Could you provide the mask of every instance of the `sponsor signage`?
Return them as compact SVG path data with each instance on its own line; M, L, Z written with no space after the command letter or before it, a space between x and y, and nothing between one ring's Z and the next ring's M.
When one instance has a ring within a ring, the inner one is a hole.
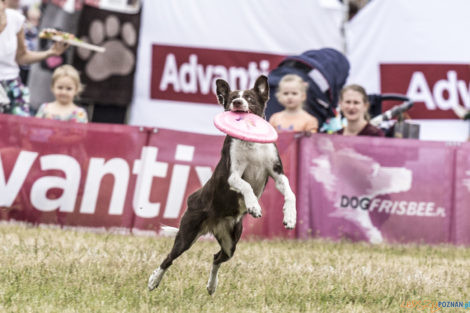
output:
M343 136L318 135L314 138L302 138L299 153L303 159L300 165L299 190L307 190L311 192L298 195L298 202L310 207L309 215L299 211L299 217L304 223L299 223L299 227L308 232L334 238L345 237L356 240L366 240L372 243L425 241L429 243L446 242L451 241L452 213L457 203L452 201L453 187L450 182L454 179L453 172L455 147L447 147L444 143L426 142L402 139L366 138L361 137L347 138ZM439 171L429 171L430 168L439 168Z
M457 118L452 109L455 104L459 104L470 110L470 66L467 64L411 64L390 63L392 64L380 64L380 75L381 93L396 93L406 95L416 103L408 112L413 119L455 119ZM385 103L383 110L386 110L395 104Z
M108 215L123 215L126 197L132 197L132 209L138 217L153 218L161 215L175 219L180 216L186 189L174 182L188 181L191 165L181 165L157 161L158 147L142 147L140 159L129 162L123 158L115 157L107 159L95 157L88 158L88 167L84 169L77 159L65 154L52 154L40 155L36 152L20 150L8 179L6 178L4 165L0 156L0 191L4 195L0 200L0 207L12 207L27 179L32 188L26 199L39 211L46 212L57 211L73 213L76 207L81 214L95 214L97 206L107 206ZM113 177L114 181L111 185L111 192L109 202L99 196L100 186L106 176ZM208 179L212 172L210 167L195 167L198 179L194 187L203 185ZM168 189L156 195L153 191L153 182L164 181ZM50 170L59 171L65 174L64 177L53 175L46 175L31 181L31 177L37 176L41 172L46 173ZM193 146L177 145L176 149L175 161L181 150L194 150ZM49 190L58 189L62 190L60 196L50 198ZM40 169L32 169L35 162L40 164ZM152 194L159 201L150 201ZM167 204L161 211L161 202ZM184 167L185 171L178 171L179 167ZM178 203L174 208L168 204ZM79 194L80 184L84 188ZM173 164L173 172L169 166ZM80 205L77 200L81 198ZM180 177L174 177L175 173Z
M186 206L186 198L209 179L220 156L220 151L224 137L168 130L103 124L81 124L5 115L0 115L0 129L4 135L0 139L0 219L80 227L132 229L158 232L161 225L177 226ZM299 139L292 134L281 134L277 143L285 172L297 197L298 224L295 231L286 231L282 225L282 208L284 201L271 178L260 201L264 213L262 218L255 219L248 215L244 221L245 234L267 238L272 237L305 238L315 235L326 237L385 242L469 243L470 162L469 157L470 145L450 146L444 143L397 139L334 136L317 134Z
M0 219L25 221L37 224L43 223L78 227L133 229L158 232L161 225L178 226L180 218L185 210L187 197L205 183L210 177L219 159L224 137L182 132L163 129L158 130L120 125L67 123L42 119L0 115L0 129L4 135L0 139ZM266 189L260 201L262 207L269 210L269 218L259 219L247 218L245 223L246 235L254 234L265 237L278 236L293 237L295 232L285 230L282 224L283 216L282 212L283 198L272 182ZM296 147L292 134L287 134L288 140L278 142L281 157L285 159L286 175L291 175L292 186L295 191Z
M443 207L436 207L435 202L415 201L394 201L386 199L362 197L341 195L340 204L340 208L361 209L370 212L375 212L387 214L402 215L414 216L435 217L437 216L446 217L445 210Z
M228 50L173 46L154 44L152 50L151 90L150 95L152 99L161 100L169 100L196 103L217 104L215 94L215 80L219 78L225 79L235 91L252 88L256 79L261 74L268 75L269 71L276 67L285 56L281 55Z

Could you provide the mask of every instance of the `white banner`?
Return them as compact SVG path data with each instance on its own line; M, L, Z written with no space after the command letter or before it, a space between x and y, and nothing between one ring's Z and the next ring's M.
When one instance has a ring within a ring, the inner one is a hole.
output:
M368 93L398 93L406 95L416 102L409 112L412 118L421 124L421 139L465 141L469 135L468 123L458 120L452 108L457 104L470 110L470 43L467 39L470 26L470 0L451 0L447 1L435 0L374 0L358 13L347 26L347 35L348 57L351 63L351 71L347 83L357 83L365 86Z
M131 109L129 124L151 126L210 134L221 134L212 124L213 117L222 110L213 93L215 79L220 77L228 80L232 87L239 89L252 88L253 80L260 74L266 74L278 65L285 55L295 55L311 49L330 47L341 51L343 46L340 29L343 14L341 5L333 6L331 1L293 0L289 1L275 0L248 1L212 0L189 1L181 0L151 0L143 2L143 8L134 97Z

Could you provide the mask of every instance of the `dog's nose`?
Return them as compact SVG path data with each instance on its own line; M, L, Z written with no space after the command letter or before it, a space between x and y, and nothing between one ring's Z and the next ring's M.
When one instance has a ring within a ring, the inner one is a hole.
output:
M243 102L239 99L235 99L232 103L234 107L239 107L243 105Z

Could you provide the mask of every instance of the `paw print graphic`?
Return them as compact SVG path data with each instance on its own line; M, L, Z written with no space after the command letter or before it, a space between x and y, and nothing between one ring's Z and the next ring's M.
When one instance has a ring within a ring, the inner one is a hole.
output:
M106 49L104 53L98 53L87 49L81 48L77 48L77 54L79 58L87 62L85 68L86 75L93 81L102 81L107 79L113 75L118 75L125 76L131 73L134 67L135 61L135 56L131 48L135 47L137 40L137 33L133 25L127 22L122 25L119 19L114 15L109 15L104 22L100 20L95 20L91 22L88 32L88 36L81 37L80 39L86 42L104 47Z

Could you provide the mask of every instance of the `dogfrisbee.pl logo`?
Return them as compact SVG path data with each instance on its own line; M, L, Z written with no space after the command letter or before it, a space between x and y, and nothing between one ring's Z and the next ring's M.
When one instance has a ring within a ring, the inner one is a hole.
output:
M152 66L151 89L150 95L152 99L216 104L214 89L216 79L221 78L227 81L234 90L242 90L250 88L254 83L257 77L262 74L267 75L271 69L275 68L285 56L280 55L240 51L209 49L160 45L152 45Z
M340 204L340 208L347 208L387 214L428 217L446 217L446 213L445 208L438 206L435 202L425 201L414 201L394 200L394 201L387 199L363 197L343 195L341 195Z
M406 95L416 103L409 112L414 119L454 119L458 117L453 113L452 107L457 103L470 110L470 69L468 64L381 64L380 69L381 93L397 93ZM394 104L384 103L384 111Z

